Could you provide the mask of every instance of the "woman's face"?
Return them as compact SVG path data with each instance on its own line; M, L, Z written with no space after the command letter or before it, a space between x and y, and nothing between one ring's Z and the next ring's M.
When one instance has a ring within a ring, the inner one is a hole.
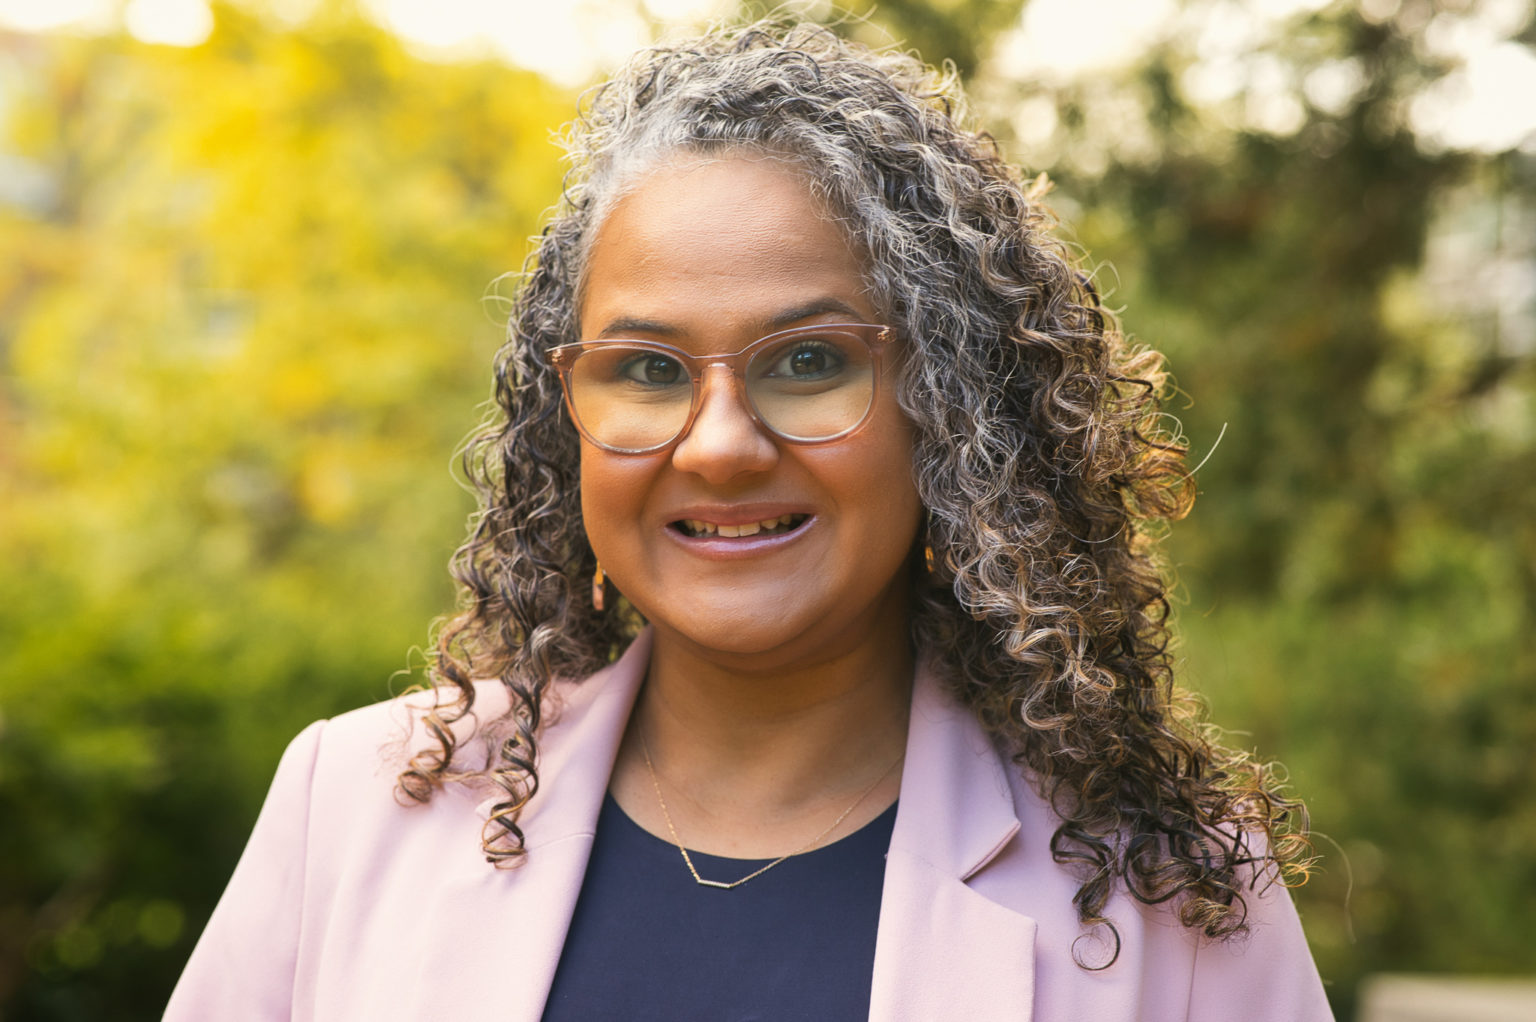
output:
M754 664L812 662L848 651L862 642L904 641L907 607L906 563L922 512L912 480L912 429L897 404L889 358L868 422L851 436L819 445L788 444L755 425L733 380L720 368L706 369L703 402L689 431L669 451L640 455L611 453L582 441L582 509L591 546L614 584L656 626L658 641L682 641L703 653L751 656ZM593 241L580 315L583 340L638 339L662 342L696 355L734 352L772 332L820 323L879 322L861 279L863 267L837 225L825 219L799 175L781 162L743 157L710 160L683 158L652 173L615 205ZM753 525L787 517L793 528L773 527L752 534Z

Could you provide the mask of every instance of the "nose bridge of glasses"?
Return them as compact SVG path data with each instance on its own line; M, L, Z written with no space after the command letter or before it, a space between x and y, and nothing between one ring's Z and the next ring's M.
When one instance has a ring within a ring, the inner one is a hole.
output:
M745 377L742 366L735 355L713 355L699 359L697 363L696 388L696 415L703 413L705 405L712 400L724 400L735 403L740 411L752 418L752 413L746 398Z
M718 353L705 356L696 357L695 362L701 381L709 369L721 369L728 373L739 377L745 364L743 353Z

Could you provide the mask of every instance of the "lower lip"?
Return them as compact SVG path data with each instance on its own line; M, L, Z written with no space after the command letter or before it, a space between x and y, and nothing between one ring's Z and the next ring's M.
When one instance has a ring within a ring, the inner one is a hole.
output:
M670 526L665 529L669 536L690 553L710 560L729 560L753 557L775 552L795 542L808 533L816 518L812 515L791 531L777 534L757 534L749 537L723 538L718 536L698 537L689 536Z

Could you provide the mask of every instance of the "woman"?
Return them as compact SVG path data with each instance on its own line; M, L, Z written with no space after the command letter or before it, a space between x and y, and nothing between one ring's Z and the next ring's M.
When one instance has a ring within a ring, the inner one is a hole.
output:
M248 849L171 1002L170 1018L738 1018L1015 1019L1328 1018L1328 1010L1283 883L1303 869L1304 825L1264 772L1205 740L1172 696L1164 588L1148 549L1148 524L1183 514L1192 495L1179 444L1157 431L1158 355L1128 348L1056 243L1037 195L958 117L959 91L908 57L864 51L819 29L755 27L647 53L596 93L569 136L574 176L531 264L496 371L502 418L475 439L468 460L485 506L455 564L467 600L439 636L432 691L311 726L289 747Z

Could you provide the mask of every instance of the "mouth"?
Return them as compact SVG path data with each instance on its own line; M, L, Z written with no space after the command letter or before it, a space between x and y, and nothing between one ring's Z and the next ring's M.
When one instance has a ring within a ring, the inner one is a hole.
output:
M809 518L808 514L794 513L758 521L728 525L693 519L685 519L671 523L671 528L689 538L723 538L730 539L763 536L783 535L795 531Z

